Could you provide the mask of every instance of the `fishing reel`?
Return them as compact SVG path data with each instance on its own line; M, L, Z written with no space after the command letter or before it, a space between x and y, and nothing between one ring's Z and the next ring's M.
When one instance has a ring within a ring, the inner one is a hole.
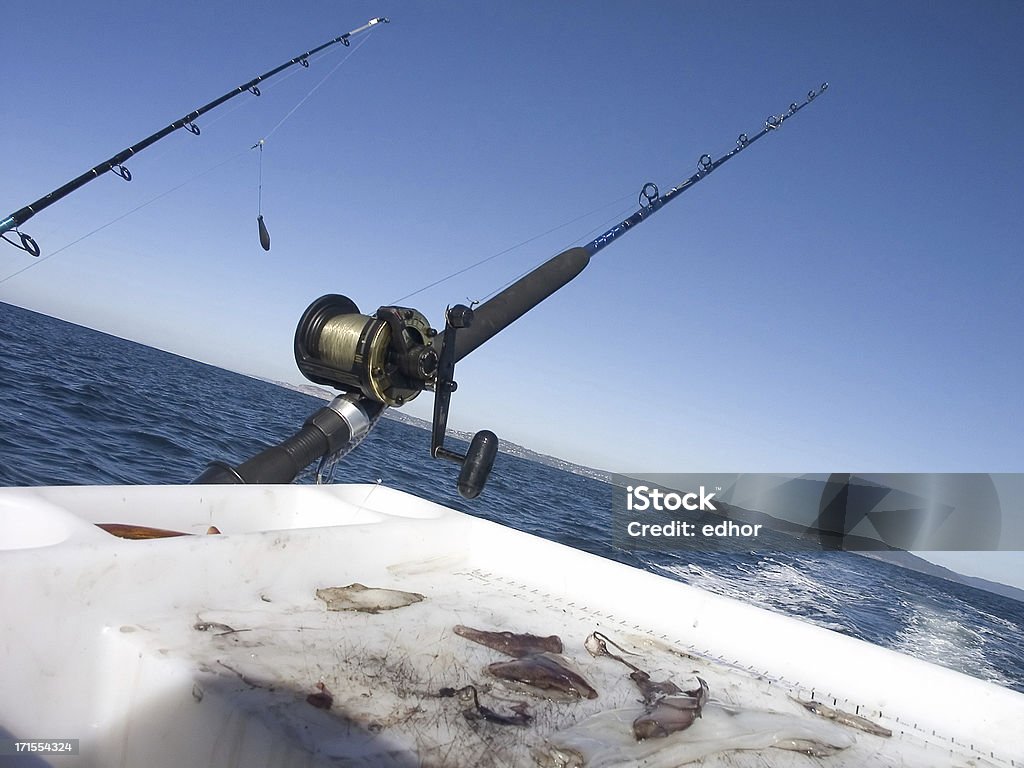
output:
M380 307L373 316L361 314L354 302L342 295L329 294L316 300L306 309L297 326L294 345L297 367L307 379L366 399L384 406L402 406L426 390L433 390L435 397L431 433L431 455L461 464L458 485L460 494L467 499L475 498L483 489L497 453L498 437L486 429L476 433L465 456L444 446L451 395L458 387L453 378L456 358L456 332L471 326L474 311L462 304L447 309L445 331L440 335L421 313L413 309L394 306Z

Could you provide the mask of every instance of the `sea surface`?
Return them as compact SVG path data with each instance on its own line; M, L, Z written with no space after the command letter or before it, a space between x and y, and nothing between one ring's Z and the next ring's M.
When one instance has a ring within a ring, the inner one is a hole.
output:
M1024 603L850 553L633 553L612 546L611 486L599 480L501 453L483 496L469 503L456 494L456 465L430 459L428 432L384 417L368 438L337 467L337 482L380 482L456 509L803 620L1024 692ZM178 484L191 482L212 459L237 464L294 432L324 401L274 384L236 374L0 302L0 486L87 484Z

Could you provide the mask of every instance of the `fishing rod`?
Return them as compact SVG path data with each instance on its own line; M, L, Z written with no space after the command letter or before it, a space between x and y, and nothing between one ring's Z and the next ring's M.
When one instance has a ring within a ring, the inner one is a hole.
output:
M325 295L308 306L297 326L294 341L295 362L303 375L314 383L329 385L342 393L311 416L297 433L236 467L213 461L195 483L290 483L307 466L319 459L318 481L325 468L359 444L388 407L404 405L425 389L435 392L431 432L431 456L460 463L458 490L468 500L481 494L498 451L498 437L488 429L476 433L464 455L444 446L451 395L458 388L453 376L456 363L576 277L593 256L768 133L776 129L828 89L825 82L800 104L792 103L785 114L769 116L762 130L751 138L741 133L733 149L715 160L705 153L697 162L697 172L662 195L654 183L646 183L639 194L639 210L583 246L571 248L556 255L475 309L460 304L446 309L444 333L437 332L417 309L393 306L380 307L374 316L363 315L349 298L336 294Z
M258 84L296 64L308 69L310 57L329 47L338 44L348 47L352 37L383 23L390 23L388 18L378 17L355 29L339 36L297 56L200 107L92 168L41 198L0 220L0 235L4 240L36 257L40 256L40 247L30 235L20 232L18 228L39 212L93 180L111 171L130 183L133 174L122 164L131 157L179 129L184 128L194 135L199 136L201 132L194 120L241 93L249 92L258 97L261 92ZM21 242L11 239L8 234L13 231Z
M587 265L592 256L643 222L669 202L675 199L763 137L781 127L785 120L789 119L828 89L827 81L817 89L809 91L803 103L792 103L786 113L769 116L760 132L751 137L744 133L740 134L733 149L714 160L707 154L702 154L697 163L697 172L661 196L656 184L649 182L644 184L639 195L639 209L630 216L581 247L571 248L555 256L477 308L474 313L473 327L460 335L455 352L456 361L461 359L577 276Z

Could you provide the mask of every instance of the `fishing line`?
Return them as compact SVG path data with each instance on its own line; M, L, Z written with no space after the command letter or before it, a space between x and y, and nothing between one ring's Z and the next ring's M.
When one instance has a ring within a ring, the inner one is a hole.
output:
M631 210L632 206L619 210L621 211L605 220L605 222L589 230L563 246L559 251L560 252L584 241L595 233L604 231L607 227L609 223L617 221ZM533 271L539 264L520 273L482 298L476 301L480 303L489 299L514 283L521 278ZM603 207L609 207L610 205L618 203L625 199L631 199L631 196L626 196L615 201Z
M1 284L54 257L93 235L189 184L198 179L246 155L249 150L244 150L221 162L193 176L122 214L54 251L32 261L22 268L7 276L0 279Z
M204 122L204 128L208 129L235 112L253 103L252 101L241 101L225 111L221 112L211 119ZM262 87L264 91L271 91L282 86L290 79L295 76L302 74L303 69L294 69L276 80L272 81L267 81ZM337 52L334 48L320 52L315 58L311 56L308 60L312 61L329 57Z
M261 138L250 149L259 149L258 172L258 213L257 220L259 241L263 250L269 252L271 248L271 239L262 212L262 183L263 153L265 142L345 63L373 36L373 29L349 53L332 67L298 102Z
M312 96L314 92L320 88L334 73L343 64L361 48L373 35L373 30L371 29L369 34L365 37L319 81L310 90L267 134L262 138L265 140L275 133L281 126L286 121Z
M259 154L258 179L258 212L262 214L262 163L264 139L260 139L257 145L260 151Z
M473 263L395 300L391 304L395 305L484 264L498 257L509 253L534 241L544 237L607 208L620 203L630 197L626 196L607 203L556 226L548 230ZM597 228L591 232L601 229Z
M271 247L270 236L262 214L262 171L264 139L260 139L252 148L259 148L258 177L258 215L257 219L258 225L258 234L261 246L264 250L269 252Z
M638 198L639 209L631 216L601 234L580 248L587 254L583 262L575 261L568 252L560 253L544 264L555 264L549 272L564 275L565 284L579 274L591 257L643 221L666 204L709 176L714 171L768 134L778 130L785 122L816 99L828 89L828 82L823 82L819 88L810 90L803 102L792 102L786 112L769 115L760 131L752 136L742 132L738 137L733 148L715 159L709 153L702 154L697 162L697 171L662 195L655 183L648 182L643 185ZM514 280L495 293L503 292L518 281ZM534 270L520 277L529 281L528 275L540 270ZM529 289L536 292L538 285L531 285ZM531 280L536 284L536 277Z
M224 119L241 109L251 105L253 101L241 101L208 120L204 120L203 126L204 130L208 130ZM278 89L293 77L302 74L303 69L293 69L276 80L268 81L262 85L262 91L271 91ZM319 52L315 57L309 57L310 62L326 58L337 53L334 48ZM353 49L349 53L346 59L350 56L369 39L374 30L370 30L370 34L365 38ZM154 154L152 159L156 160L168 154L173 149L169 147L162 152ZM333 68L332 73L339 67L340 63ZM271 132L271 133L280 125L280 121ZM292 111L300 106L300 102ZM310 96L307 94L303 101Z

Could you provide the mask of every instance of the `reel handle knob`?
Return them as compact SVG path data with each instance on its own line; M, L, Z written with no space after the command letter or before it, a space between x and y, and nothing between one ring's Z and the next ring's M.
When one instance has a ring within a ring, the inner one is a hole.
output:
M482 492L494 463L498 451L499 441L496 435L488 430L483 430L476 433L470 445L466 456L463 460L458 480L458 489L461 496L469 500L475 499Z

